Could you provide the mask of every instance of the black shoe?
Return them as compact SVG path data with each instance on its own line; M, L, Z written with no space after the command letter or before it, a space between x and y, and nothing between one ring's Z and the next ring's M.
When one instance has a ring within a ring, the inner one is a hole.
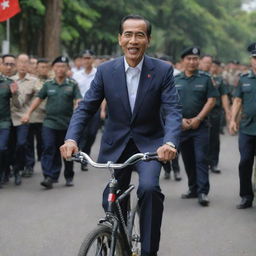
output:
M220 172L222 171L215 166L211 166L210 169L212 173L218 174L222 173Z
M198 195L198 203L202 206L208 206L209 204L209 200L206 194L202 193Z
M174 171L174 175L175 181L181 181L182 179L179 171Z
M252 200L250 200L246 198L242 198L241 202L235 207L238 209L244 209L252 207Z
M24 171L22 173L22 177L27 177L27 178L32 176L34 171L32 167L25 167Z
M88 171L88 169L87 165L81 164L81 171Z
M164 179L167 180L171 179L170 178L170 173L165 171L164 175Z
M69 187L72 186L74 186L73 181L73 179L72 178L68 178L66 181L66 184L65 185Z
M14 175L15 179L15 185L18 185L16 186L21 185L22 181L21 176L19 173L17 173Z
M189 190L187 192L181 195L182 200L183 199L186 199L197 198L197 193L195 192L193 192Z
M40 183L40 184L48 189L51 189L53 187L52 183L53 185L53 181L51 177L47 177L44 179L45 180Z

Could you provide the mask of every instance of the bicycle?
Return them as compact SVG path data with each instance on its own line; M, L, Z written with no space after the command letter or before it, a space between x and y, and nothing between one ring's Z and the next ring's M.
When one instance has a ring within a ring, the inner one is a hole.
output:
M72 156L71 160L84 164L88 163L92 166L98 168L105 168L109 169L111 176L110 183L109 181L108 207L105 217L99 220L97 227L88 234L81 245L78 256L139 256L141 248L140 247L139 214L139 208L137 202L133 208L131 205L130 198L130 194L135 187L134 185L130 184L126 191L122 192L118 190L118 184L114 174L114 169L121 169L129 165L133 165L139 161L157 160L158 158L156 153L136 153L123 163L116 163L108 162L104 164L94 162L86 153L78 152ZM123 215L120 204L125 198L128 199L127 212L127 216Z

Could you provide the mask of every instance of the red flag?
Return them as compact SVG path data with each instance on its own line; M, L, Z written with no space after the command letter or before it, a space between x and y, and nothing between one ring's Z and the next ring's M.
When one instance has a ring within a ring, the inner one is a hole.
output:
M0 0L0 22L6 21L8 19L12 17L21 11L18 0Z

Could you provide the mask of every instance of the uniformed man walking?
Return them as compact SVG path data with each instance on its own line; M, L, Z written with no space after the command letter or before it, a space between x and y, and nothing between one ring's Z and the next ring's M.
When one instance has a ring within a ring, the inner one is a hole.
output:
M209 141L208 158L209 168L212 173L219 173L222 171L218 167L219 160L220 146L220 130L222 114L222 108L224 109L226 120L229 121L230 119L230 105L228 95L229 91L227 86L224 82L223 78L220 76L219 72L220 62L215 60L214 60L211 66L210 72L212 77L212 81L214 86L219 92L220 96L216 99L216 103L209 115Z
M247 73L241 76L239 81L238 86L234 94L234 99L231 111L231 119L229 127L230 133L233 134L237 132L239 127L239 148L240 156L239 169L240 191L241 202L237 206L238 209L243 209L251 207L253 202L254 196L252 182L252 176L254 157L256 145L256 43L252 43L248 48L248 50L251 54L251 65L252 69ZM242 108L242 115L240 125L240 127L238 123L237 118L241 108Z
M185 168L188 178L188 184L189 188L188 192L182 195L182 198L198 198L199 205L208 206L209 202L207 195L209 191L209 176L206 155L208 147L208 128L205 119L215 104L218 93L212 83L210 76L205 73L198 70L199 63L200 49L196 47L192 47L184 50L181 55L183 63L184 71L175 77L175 85L179 93L182 105L183 120L182 125L183 130L181 134L181 143L180 148Z
M10 98L14 95L15 95L17 100L17 85L10 79L2 75L0 75L0 110L1 108L0 115L0 189L2 186L2 184L4 184L6 180L5 179L6 177L4 176L6 171L8 162L7 161L8 157L7 155L8 143L10 131L11 124L10 103Z
M41 159L41 163L44 177L44 179L41 183L41 185L47 188L52 188L54 182L58 182L62 164L59 149L59 147L63 144L68 125L73 112L74 105L76 105L81 98L80 89L79 91L78 85L75 80L67 77L67 72L69 69L69 61L67 57L60 56L55 59L52 64L52 67L56 78L46 81L31 105L27 113L23 116L22 121L24 122L28 122L32 113L40 104L43 100L47 98L46 109L46 116L43 123L42 133L43 147L43 151ZM64 161L65 168L64 172L64 176L66 180L66 186L73 186L73 178L74 174L73 167L73 162Z

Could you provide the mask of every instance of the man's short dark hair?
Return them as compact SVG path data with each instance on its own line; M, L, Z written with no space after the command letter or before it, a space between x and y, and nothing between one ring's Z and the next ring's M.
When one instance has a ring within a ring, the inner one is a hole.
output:
M151 36L151 32L152 28L151 24L148 20L143 17L139 15L137 15L131 14L133 15L128 15L122 18L121 22L120 23L119 30L119 34L122 35L123 31L123 25L126 20L131 19L138 20L142 20L146 23L147 29L147 37L149 38Z
M4 54L3 56L2 54L2 59L4 63L5 58L10 57L14 58L15 59L17 58L12 54Z

